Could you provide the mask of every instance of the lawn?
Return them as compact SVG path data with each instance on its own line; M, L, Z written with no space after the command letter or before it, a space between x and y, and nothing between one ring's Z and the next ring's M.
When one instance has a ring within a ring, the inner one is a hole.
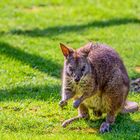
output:
M140 140L140 113L138 112L133 114L119 115L116 120L116 124L112 126L112 132L103 134L104 135L99 134L99 127L105 116L101 118L96 118L92 116L90 121L81 120L72 124L65 129L61 127L61 124L64 120L77 115L77 110L72 107L72 101L63 111L58 105L60 100L61 82L61 72L64 59L61 51L59 47L60 42L67 44L73 48L77 48L85 44L90 41L104 43L114 48L120 55L123 59L131 79L140 77L140 73L136 68L140 67L140 4L139 0L119 0L115 1L97 0L83 0L79 1L71 0L50 0L46 1L34 0L1 0L0 5L0 140L30 139L81 140L89 139L106 140L126 140ZM132 101L136 101L140 104L140 94L136 93L130 93L129 97Z

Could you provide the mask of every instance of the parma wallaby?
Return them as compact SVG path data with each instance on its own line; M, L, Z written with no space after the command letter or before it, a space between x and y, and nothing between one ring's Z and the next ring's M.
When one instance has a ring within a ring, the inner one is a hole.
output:
M75 120L82 118L89 119L89 112L88 114L89 109L93 109L93 114L99 117L103 113L107 113L106 121L101 124L100 128L100 132L103 133L109 130L110 124L113 124L115 120L115 116L120 112L126 113L131 112L138 110L138 105L134 102L127 102L126 100L129 90L129 80L127 72L123 63L121 59L117 53L111 48L105 45L99 44L88 43L88 44L81 48L74 50L62 44L60 44L63 54L65 58L63 73L62 95L62 99L59 104L62 107L66 105L68 100L72 98L75 100L73 104L74 108L78 108L78 116L65 121L61 126L65 127L69 124Z

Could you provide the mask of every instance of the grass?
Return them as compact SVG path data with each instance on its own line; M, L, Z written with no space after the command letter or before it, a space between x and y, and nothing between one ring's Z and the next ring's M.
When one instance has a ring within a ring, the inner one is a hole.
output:
M138 0L133 1L129 0L122 1L90 0L74 1L76 0L60 0L42 1L36 0L35 1L23 0L19 1L13 0L0 1L0 83L0 140L13 139L61 139L73 140L80 139L95 139L99 140L120 139L140 139L140 114L139 112L132 114L124 115L120 115L117 117L116 124L112 126L112 131L103 135L99 134L98 130L101 123L105 118L105 116L99 119L92 116L90 121L82 121L76 122L64 129L61 127L61 123L65 120L77 114L77 110L73 109L71 102L70 102L66 110L61 110L58 105L60 99L61 81L61 71L63 64L63 57L58 44L61 42L65 43L74 48L77 48L85 44L90 41L93 41L107 44L113 47L121 56L124 61L130 77L132 79L140 76L140 73L136 72L135 68L140 66L140 36L139 32L140 26L140 5ZM129 93L129 99L136 101L140 104L140 94L134 93Z

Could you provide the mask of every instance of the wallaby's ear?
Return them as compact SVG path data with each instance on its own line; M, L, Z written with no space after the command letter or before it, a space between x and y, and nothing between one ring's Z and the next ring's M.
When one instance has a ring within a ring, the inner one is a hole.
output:
M74 52L73 49L70 48L65 46L64 44L60 43L60 46L64 56L67 58L69 57L67 56L69 56Z
M88 43L79 49L82 53L83 56L86 57L87 57L91 50L94 45L92 42L90 42Z

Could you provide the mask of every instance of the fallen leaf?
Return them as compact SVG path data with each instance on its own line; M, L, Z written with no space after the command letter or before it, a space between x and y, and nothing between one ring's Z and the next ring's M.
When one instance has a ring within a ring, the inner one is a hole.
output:
M135 69L136 72L140 73L140 66L136 66Z

